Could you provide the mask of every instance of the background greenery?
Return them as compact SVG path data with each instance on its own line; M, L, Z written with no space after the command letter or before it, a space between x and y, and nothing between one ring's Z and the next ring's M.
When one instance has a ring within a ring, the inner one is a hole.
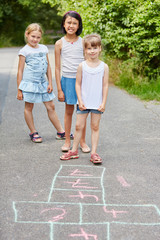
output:
M79 1L75 0L44 0L53 6L58 3L58 9L60 15L71 9L80 12L83 19L84 29L83 34L86 34L96 32L101 35L105 52L104 58L110 67L110 79L117 85L138 96L143 99L153 99L160 100L160 0L83 0Z
M43 3L39 0L33 0L35 1L29 0L0 0L0 47L6 47L13 46L24 45L24 32L26 28L29 24L33 22L37 22L41 24L45 33L46 30L53 30L51 31L47 31L47 34L44 34L43 41L45 43L53 43L54 42L52 38L49 38L50 35L57 35L57 32L60 28L61 21L62 17L57 15L57 10L56 6L51 7L49 3Z
M5 0L5 3L1 0L2 4L0 4L0 26L1 32L0 43L7 44L11 42L13 44L22 44L24 29L31 22L40 22L43 26L45 30L52 29L58 32L60 25L62 15L69 10L75 10L81 14L84 28L82 36L89 33L96 32L101 35L104 49L103 54L103 58L108 64L110 68L110 81L123 88L129 92L138 96L142 99L153 99L160 100L160 29L160 0L69 0L41 0L43 1L19 0L15 1L11 0ZM47 43L48 38L43 41ZM49 41L53 43L53 38Z

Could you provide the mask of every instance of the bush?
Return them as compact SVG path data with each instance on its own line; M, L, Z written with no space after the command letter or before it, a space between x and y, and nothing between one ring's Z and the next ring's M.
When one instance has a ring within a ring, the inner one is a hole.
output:
M99 33L102 37L103 43L108 53L124 61L135 57L133 61L138 63L134 67L134 71L145 77L147 76L149 80L158 78L160 70L159 66L160 58L159 43L160 45L160 19L159 15L160 9L160 0L109 0L83 0L79 1L75 0L70 1L64 0L45 0L53 5L58 3L59 7L59 13L62 14L69 10L74 10L80 12L82 16L84 28L83 34L95 32ZM141 67L139 69L139 62Z
M26 28L29 24L33 22L37 22L41 24L44 30L44 32L47 30L52 30L56 31L60 29L61 17L57 15L57 7L52 7L47 3L42 3L41 1L37 0L32 1L30 0L15 0L17 1L11 0L4 0L6 1L1 1L0 8L0 26L1 36L0 45L1 47L10 46L17 46L25 44L24 39L24 32ZM46 43L47 39L48 38L44 36L46 44L50 43L50 41ZM3 39L5 39L8 41L3 41ZM50 40L49 37L48 40Z

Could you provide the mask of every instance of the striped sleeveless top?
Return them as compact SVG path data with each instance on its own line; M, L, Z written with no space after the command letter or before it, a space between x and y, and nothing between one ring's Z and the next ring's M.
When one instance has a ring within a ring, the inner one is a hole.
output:
M62 48L61 52L62 62L62 75L63 77L72 78L76 78L77 69L79 65L83 60L84 62L83 50L83 46L82 39L80 36L77 41L72 43L71 42L67 42L63 36L62 39Z

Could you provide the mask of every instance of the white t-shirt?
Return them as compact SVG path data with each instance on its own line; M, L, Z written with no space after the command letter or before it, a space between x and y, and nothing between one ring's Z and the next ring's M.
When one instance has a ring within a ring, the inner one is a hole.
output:
M18 54L18 55L22 55L26 57L30 54L36 53L40 53L40 52L48 54L46 53L48 53L48 49L45 45L41 44L38 44L38 48L35 48L31 47L27 44L21 49L20 50Z
M101 62L97 67L93 68L88 66L85 60L82 63L82 76L81 93L82 99L84 104L87 109L98 109L101 104L102 104L103 89L103 85L104 67L104 62L101 61Z

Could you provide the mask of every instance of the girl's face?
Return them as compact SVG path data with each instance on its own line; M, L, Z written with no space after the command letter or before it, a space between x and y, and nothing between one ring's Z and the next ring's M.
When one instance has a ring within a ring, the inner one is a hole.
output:
M37 48L38 47L38 43L39 43L41 39L41 34L42 36L41 32L37 31L33 31L29 33L26 32L25 35L26 36L28 45L34 48Z
M101 51L101 46L96 45L98 46L91 46L91 45L89 42L88 45L85 49L85 54L86 58L89 58L93 60L98 59Z
M68 16L65 21L64 23L64 27L67 33L67 34L71 34L72 35L76 33L79 27L79 21L75 18Z

